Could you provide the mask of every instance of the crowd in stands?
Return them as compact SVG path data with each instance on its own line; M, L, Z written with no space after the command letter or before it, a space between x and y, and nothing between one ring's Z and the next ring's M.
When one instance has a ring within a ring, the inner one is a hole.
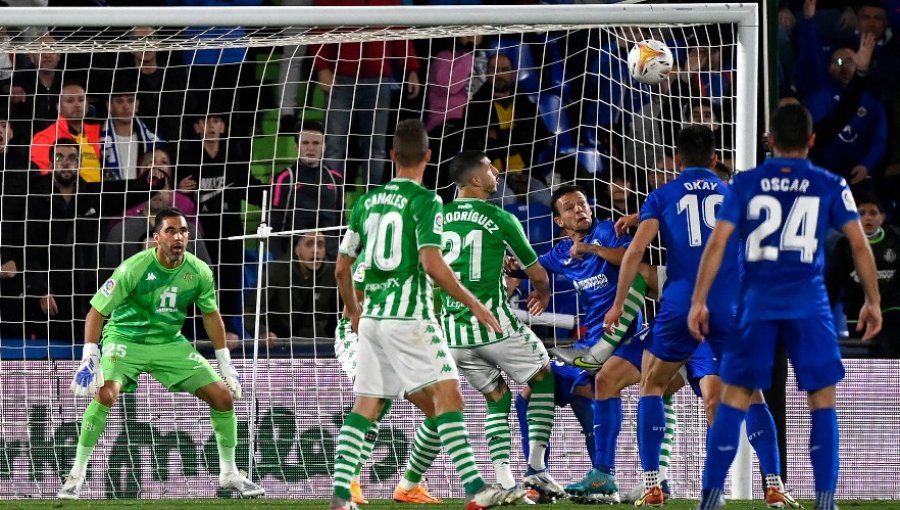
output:
M508 36L488 35L387 42L350 42L253 50L242 48L157 51L151 46L121 53L65 54L54 51L0 56L0 148L2 232L0 243L0 303L3 338L79 340L91 296L122 260L151 245L154 213L174 205L190 218L191 251L213 266L230 341L249 338L258 299L264 311L260 335L265 339L331 337L339 308L333 275L339 230L269 238L266 253L250 255L257 243L226 239L248 232L248 209L266 206L273 231L338 227L355 197L391 178L388 137L399 118L420 117L428 127L433 156L424 182L447 202L454 198L446 162L462 149L484 149L502 174L495 202L518 216L539 253L548 250L555 235L549 204L550 189L562 182L585 183L601 219L636 212L648 193L675 178L674 136L684 124L705 123L716 131L724 171L744 170L734 164L734 40L729 27L671 28L624 27ZM895 342L878 353L896 356L900 322L889 315L900 296L895 276L897 205L900 193L900 46L891 29L900 29L900 0L783 1L779 14L779 89L783 101L800 101L813 112L818 138L810 159L849 180L855 193L877 256L887 336ZM635 40L664 39L676 55L674 73L657 87L637 84L627 75L626 56ZM261 111L277 111L275 133L294 146L295 162L251 173L256 138L266 133ZM834 239L834 268L828 281L835 304L851 311L858 295L852 275L843 270L845 243ZM286 5L403 5L401 0L303 0L278 3ZM254 296L255 273L250 258L267 259L265 296ZM241 29L195 29L187 33L199 38L241 38ZM204 2L167 0L164 5L263 5L262 0ZM577 314L572 289L559 294L554 311ZM136 27L121 34L139 43L157 37L151 27ZM325 94L319 119L308 112L313 89ZM280 63L277 84L268 82L264 71L269 59ZM36 38L51 45L58 35L51 31ZM189 323L189 339L203 330Z

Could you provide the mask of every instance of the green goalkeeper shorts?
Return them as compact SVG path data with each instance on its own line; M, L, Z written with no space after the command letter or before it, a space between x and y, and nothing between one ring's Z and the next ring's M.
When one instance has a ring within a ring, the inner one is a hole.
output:
M121 392L130 393L136 391L139 376L143 373L148 373L170 391L194 394L202 387L221 380L208 361L188 342L180 341L164 344L148 345L125 341L115 337L103 338L101 364L105 381L114 380L122 385Z

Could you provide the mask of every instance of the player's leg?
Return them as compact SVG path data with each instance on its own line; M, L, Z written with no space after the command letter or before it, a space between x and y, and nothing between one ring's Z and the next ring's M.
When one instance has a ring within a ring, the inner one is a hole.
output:
M593 406L594 423L595 454L592 460L592 468L581 480L566 487L566 491L578 499L610 501L619 502L619 497L615 477L615 457L616 443L622 422L621 390L639 381L640 375L638 368L640 361L619 356L624 355L633 359L644 346L638 342L621 345L634 351L631 356L620 350L605 363L595 379L595 390Z
M432 404L426 401L420 403L427 409L425 418L418 428L414 437L413 446L408 458L405 471L393 493L394 501L402 503L439 503L443 501L431 495L427 487L422 481L424 475L431 466L441 450L441 441L434 415Z
M647 291L647 282L643 274L637 274L623 306L623 314L620 319L619 325L610 333L604 332L599 341L589 348L564 347L551 349L550 354L569 365L590 370L599 370L602 365L613 353L625 338L625 334L635 320L640 317Z
M766 489L765 501L770 508L800 508L800 504L789 495L785 490L781 475L781 467L777 434L773 417L765 401L762 391L756 390L752 395L745 419L746 429L749 441L759 460L760 467L765 477Z
M334 464L333 492L330 509L348 509L353 507L350 485L360 459L366 435L383 410L385 400L397 398L403 394L402 384L396 378L383 342L385 335L382 331L383 321L363 318L359 323L358 346L358 365L360 369L354 382L354 392L356 396L352 411L346 416L340 431L335 451Z
M122 391L133 392L137 386L137 379L144 370L146 363L141 346L105 338L102 342L101 366L105 382L86 409L83 416L74 463L58 494L59 499L78 499L81 488L86 478L86 470L91 455L105 428L109 412Z
M380 337L386 344L390 343L391 355L389 362L394 365L393 378L399 384L409 400L414 403L424 398L433 404L433 413L444 450L451 459L465 489L468 510L477 510L515 501L525 495L523 490L507 490L498 485L486 485L476 465L463 412L463 400L459 385L458 374L455 362L449 354L441 328L432 321L380 321L389 324L391 334ZM415 371L405 367L418 367Z
M816 501L815 510L835 510L834 496L839 470L839 431L835 405L836 384L842 380L845 373L833 324L829 317L823 317L783 321L783 333L781 339L784 343L796 375L798 388L807 393L811 419L809 450L815 483Z
M772 321L752 321L741 324L739 338L735 339L731 348L723 353L720 368L720 374L725 385L713 424L708 433L706 457L703 478L703 490L699 510L712 510L720 507L720 499L724 491L724 482L740 442L740 425L744 421L754 389L765 389L769 384L778 332L777 323Z
M564 490L552 477L547 470L545 458L554 420L555 378L549 366L549 357L545 348L539 338L526 325L520 325L517 331L504 341L483 348L485 360L494 366L498 366L512 379L519 383L526 383L530 390L530 397L526 413L529 438L528 468L523 483L526 489L536 490L545 498L556 498L565 496ZM504 418L505 432L509 433L507 416L510 409L507 405ZM493 397L485 392L489 400Z
M368 503L363 494L360 480L362 469L371 456L380 430L380 425L382 420L389 412L392 406L392 401L386 399L381 414L373 421L369 430L367 431L360 455L360 459L356 467L350 486L352 499L355 504L366 504Z

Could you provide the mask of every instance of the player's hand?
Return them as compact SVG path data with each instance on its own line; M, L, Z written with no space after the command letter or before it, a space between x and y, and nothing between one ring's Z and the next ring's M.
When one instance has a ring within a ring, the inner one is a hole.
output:
M880 331L882 326L882 314L879 306L866 302L861 308L856 329L857 332L865 331L862 338L863 342L872 340Z
M549 303L550 296L548 293L544 293L534 289L528 296L527 301L528 312L532 315L540 315L545 311Z
M583 260L585 254L592 254L594 253L592 244L580 242L581 241L574 241L570 250L570 257L577 260Z
M620 319L624 312L622 306L617 306L614 304L608 311L605 315L603 325L605 332L611 334L615 326L618 326Z
M51 294L47 294L40 299L40 305L42 312L51 316L55 316L58 312L58 306L55 300L55 297Z
M417 98L420 94L421 90L421 82L418 75L415 71L411 71L408 76L407 81L407 94L409 99L413 99Z
M520 269L518 262L514 257L510 256L506 256L503 267L503 271L508 275L518 272Z
M637 226L639 222L639 217L637 213L631 213L633 214L626 215L619 218L614 225L614 229L617 237L620 237L630 228Z
M89 342L84 344L82 361L73 378L70 388L76 396L90 397L94 397L105 382L100 364L100 350L97 343Z
M865 166L861 165L856 165L851 171L850 179L850 184L856 184L864 180L868 175L868 170Z
M232 394L234 400L240 400L242 392L239 375L232 363L229 348L215 349L218 367L224 382Z
M705 304L703 305L692 305L688 315L688 327L693 337L699 341L703 341L709 329L709 311Z
M474 316L484 325L489 329L497 333L502 333L502 329L499 322L490 310L480 303L476 303L471 309Z

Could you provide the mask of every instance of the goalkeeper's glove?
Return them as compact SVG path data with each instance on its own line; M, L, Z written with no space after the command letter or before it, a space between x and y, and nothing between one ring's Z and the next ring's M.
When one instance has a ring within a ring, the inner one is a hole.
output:
M76 396L93 397L104 384L104 379L102 369L100 365L100 350L97 343L88 342L84 344L82 361L72 380L70 387Z
M232 363L229 348L215 349L215 354L217 359L218 367L224 382L232 394L233 398L238 401L241 397L241 387L239 375Z

